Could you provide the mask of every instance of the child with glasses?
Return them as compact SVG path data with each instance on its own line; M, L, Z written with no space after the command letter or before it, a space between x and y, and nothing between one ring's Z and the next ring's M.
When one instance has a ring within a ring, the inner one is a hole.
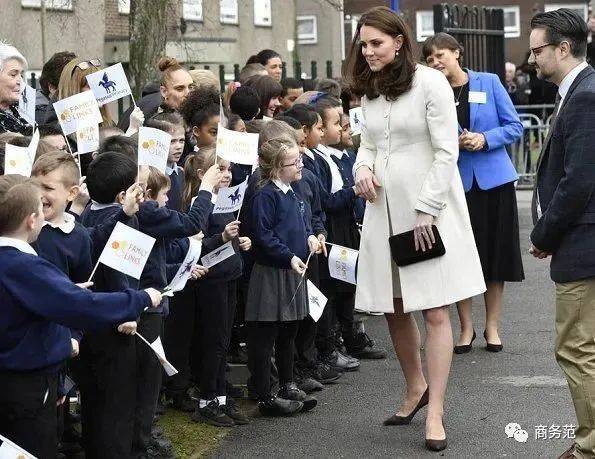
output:
M248 335L248 365L251 373L253 387L259 401L258 406L261 413L266 416L277 416L288 415L314 408L317 402L299 389L293 380L294 342L300 321L307 315L307 295L304 275L307 268L308 254L320 251L320 243L313 233L309 219L305 218L303 206L289 184L301 179L303 166L299 148L294 138L284 135L264 141L260 146L259 159L261 179L250 205L250 224L255 262L251 276L245 313ZM271 394L270 374L273 349L278 370L280 389L277 395Z

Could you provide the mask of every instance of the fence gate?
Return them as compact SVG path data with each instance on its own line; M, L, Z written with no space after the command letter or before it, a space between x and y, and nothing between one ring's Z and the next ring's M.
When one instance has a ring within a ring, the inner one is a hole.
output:
M434 18L434 32L445 32L455 37L464 46L464 66L476 71L490 72L498 75L502 80L505 72L504 45L504 17L502 9L462 5L450 5L444 3L433 6Z

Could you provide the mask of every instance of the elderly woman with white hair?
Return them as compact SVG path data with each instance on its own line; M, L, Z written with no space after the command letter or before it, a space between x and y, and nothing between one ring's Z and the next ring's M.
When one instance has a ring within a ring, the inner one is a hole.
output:
M17 108L24 82L23 76L27 66L27 62L23 55L14 47L6 43L0 42L0 133L5 132L15 132L25 135L32 135L32 127L19 114Z

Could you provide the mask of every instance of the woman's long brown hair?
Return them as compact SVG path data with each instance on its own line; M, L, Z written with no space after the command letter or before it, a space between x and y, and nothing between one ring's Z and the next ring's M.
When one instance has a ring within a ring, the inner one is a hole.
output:
M383 95L389 100L394 100L411 89L416 66L413 49L412 34L403 19L393 11L386 7L375 7L365 12L360 18L344 68L343 74L345 81L351 92L360 97L365 95L370 99ZM360 30L365 24L393 37L403 36L403 45L392 63L385 66L382 70L375 72L371 70L362 53L362 46L360 40Z

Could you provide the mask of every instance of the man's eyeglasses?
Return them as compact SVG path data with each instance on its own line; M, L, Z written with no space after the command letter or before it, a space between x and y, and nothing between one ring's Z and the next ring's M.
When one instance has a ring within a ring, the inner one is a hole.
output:
M295 166L298 168L302 166L303 166L303 155L300 155L295 161L289 164L282 164L281 167L283 168L288 167Z
M101 60L99 59L92 59L87 61L83 61L75 65L73 69L73 73L76 68L78 68L83 71L84 71L92 67L92 66L96 67L100 67L101 65Z
M540 46L532 48L530 48L530 53L535 56L536 55L536 51L538 51L548 46L557 46L556 44L552 43L547 43Z

